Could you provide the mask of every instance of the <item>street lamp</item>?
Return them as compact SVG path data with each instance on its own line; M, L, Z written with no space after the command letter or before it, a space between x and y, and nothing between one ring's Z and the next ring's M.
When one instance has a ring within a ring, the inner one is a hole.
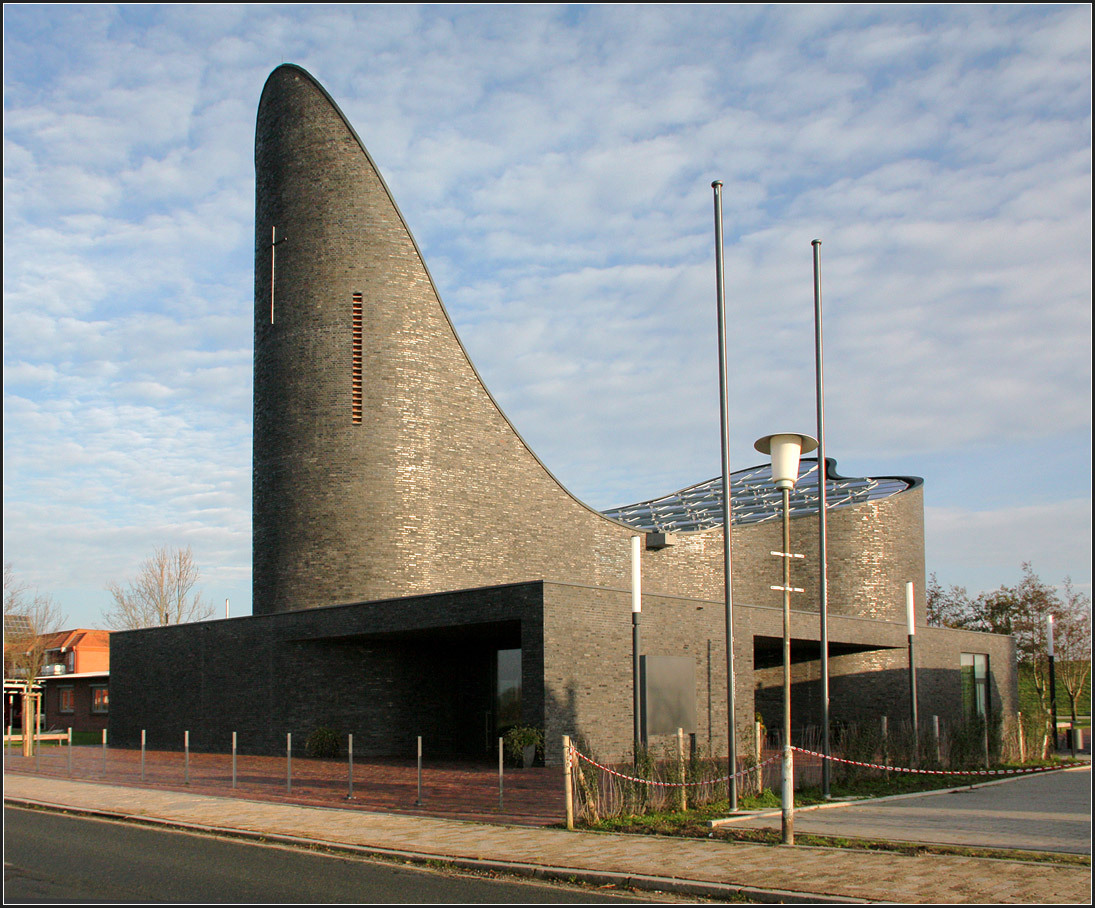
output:
M910 715L913 733L914 755L919 762L919 741L918 702L916 678L916 667L914 646L915 642L915 619L914 584L910 581L905 584L908 639L910 702Z
M800 455L816 450L818 441L810 436L794 433L779 433L761 438L755 444L756 451L771 455L773 483L782 492L783 540L782 551L773 553L783 558L783 584L776 588L783 591L783 730L781 795L782 827L782 844L794 845L793 826L793 758L791 746L791 658L790 635L790 561L793 556L790 550L789 497L798 477Z
M1056 699L1055 665L1054 628L1054 616L1050 614L1046 617L1047 625L1047 637L1050 709L1050 722L1052 738L1052 753L1056 753L1058 749L1058 737Z

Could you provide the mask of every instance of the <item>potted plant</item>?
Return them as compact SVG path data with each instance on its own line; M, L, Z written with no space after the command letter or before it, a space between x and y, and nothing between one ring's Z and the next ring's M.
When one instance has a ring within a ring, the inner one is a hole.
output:
M533 727L523 726L514 726L504 734L504 747L506 755L512 764L529 768L543 752L543 734L541 730Z

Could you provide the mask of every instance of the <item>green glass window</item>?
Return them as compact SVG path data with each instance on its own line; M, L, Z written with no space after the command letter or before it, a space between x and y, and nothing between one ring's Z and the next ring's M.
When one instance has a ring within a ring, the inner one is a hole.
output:
M961 653L960 660L964 714L969 718L985 718L988 714L988 658L987 654Z
M500 736L510 727L521 724L521 694L522 680L521 649L497 650L496 677L496 730Z

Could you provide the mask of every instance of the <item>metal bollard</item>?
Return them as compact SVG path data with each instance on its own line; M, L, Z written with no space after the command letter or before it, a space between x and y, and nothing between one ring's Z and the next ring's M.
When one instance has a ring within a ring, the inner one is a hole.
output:
M107 729L102 729L102 750L103 770L104 778L107 773Z
M72 728L68 726L67 733L68 757L68 776L72 778L73 770L72 733Z
M237 776L236 772L237 766L237 733L233 730L232 735L231 753L232 755L232 783L231 787L235 790L237 783Z
M185 729L184 734L185 773L185 784L190 785L189 764L189 731Z
M504 738L498 737L498 764L499 810L503 809L503 768Z
M291 772L292 768L291 745L291 733L287 733L287 793L291 793Z
M417 793L416 806L422 806L422 736L417 736Z
M142 728L141 735L141 778L142 784L145 780L145 761L146 739L146 731Z
M353 799L353 734L348 734L348 791L347 800Z

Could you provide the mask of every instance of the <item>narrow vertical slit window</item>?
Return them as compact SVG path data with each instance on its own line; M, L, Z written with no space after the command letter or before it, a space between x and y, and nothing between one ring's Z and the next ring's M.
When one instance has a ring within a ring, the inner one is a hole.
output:
M352 338L351 413L353 423L361 423L363 408L363 298L361 293L354 293L352 299Z

